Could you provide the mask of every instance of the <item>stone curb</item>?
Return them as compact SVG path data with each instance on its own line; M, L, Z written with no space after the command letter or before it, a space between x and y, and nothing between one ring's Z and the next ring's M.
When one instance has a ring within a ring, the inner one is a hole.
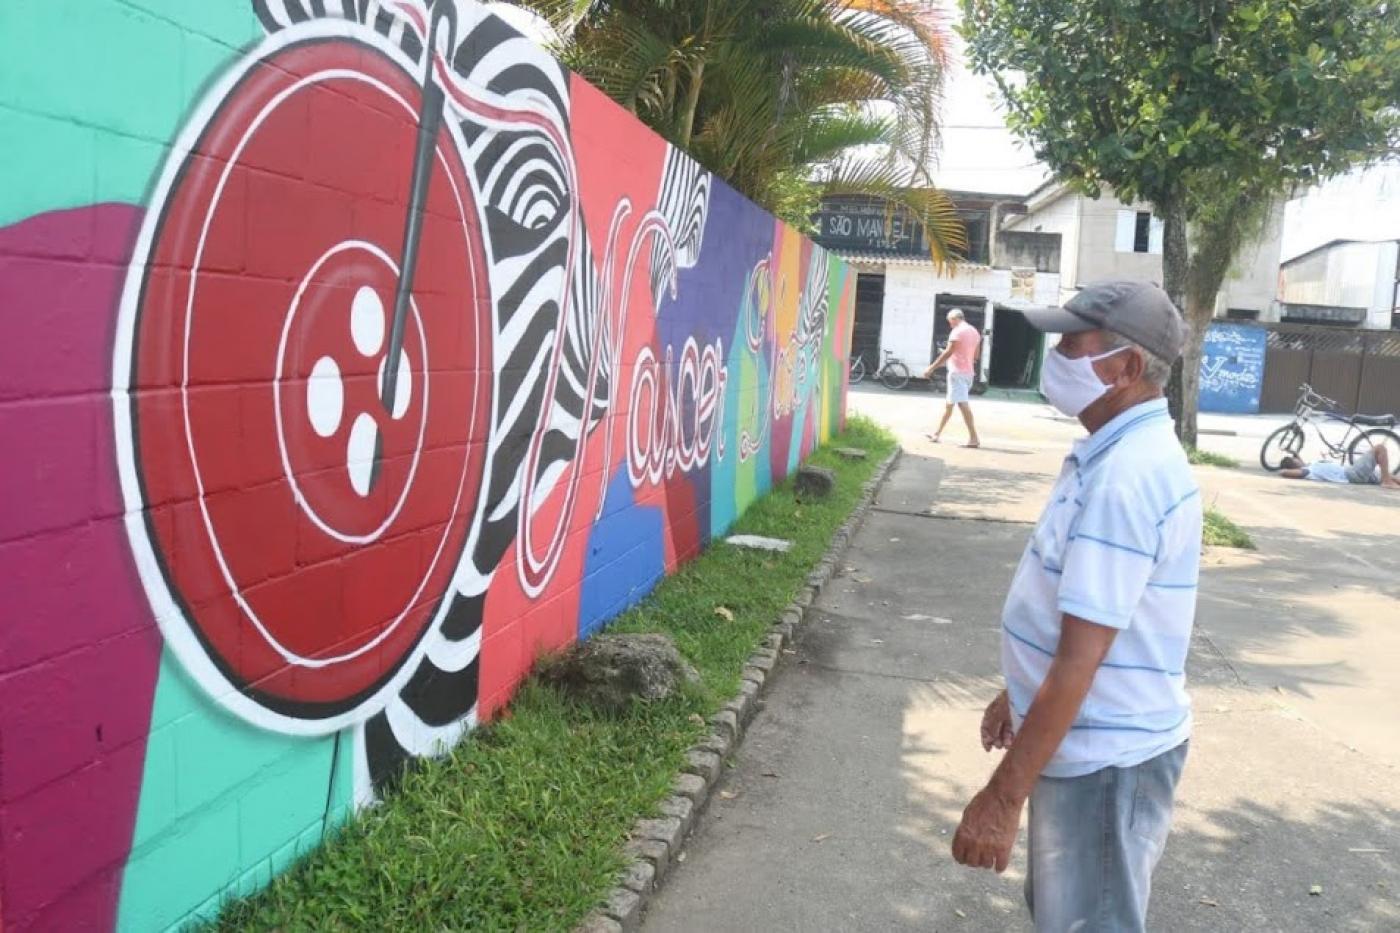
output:
M827 550L792 603L785 607L760 646L750 655L742 671L740 692L709 720L713 732L688 751L685 765L673 783L673 795L661 803L661 817L641 819L634 826L625 852L631 858L605 903L576 927L574 933L629 933L639 929L643 911L671 867L683 860L682 846L710 799L723 770L724 759L738 748L746 729L758 711L761 696L779 668L783 649L791 645L808 609L833 575L855 532L861 527L879 490L903 451L897 447L864 485L862 498L845 522L837 529Z

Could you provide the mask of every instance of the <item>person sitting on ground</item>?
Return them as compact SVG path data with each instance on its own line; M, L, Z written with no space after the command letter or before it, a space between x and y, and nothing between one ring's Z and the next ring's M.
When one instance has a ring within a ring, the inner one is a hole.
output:
M1383 446L1375 446L1363 454L1359 454L1350 466L1330 461L1316 461L1307 465L1297 456L1287 456L1283 458L1281 476L1288 479L1307 479L1322 482L1368 485L1378 485L1383 488L1400 489L1400 482L1392 473L1388 449Z

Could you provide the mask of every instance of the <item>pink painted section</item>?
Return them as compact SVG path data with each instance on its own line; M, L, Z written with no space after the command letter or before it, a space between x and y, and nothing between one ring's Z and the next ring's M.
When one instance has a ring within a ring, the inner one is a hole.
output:
M0 303L7 327L0 343L0 434L7 454L0 458L0 562L6 581L0 592L0 827L4 851L25 853L0 863L0 892L6 928L74 929L111 926L136 813L161 643L128 549L116 465L109 389L114 325L128 260L142 213L132 206L109 204L39 215L0 230Z

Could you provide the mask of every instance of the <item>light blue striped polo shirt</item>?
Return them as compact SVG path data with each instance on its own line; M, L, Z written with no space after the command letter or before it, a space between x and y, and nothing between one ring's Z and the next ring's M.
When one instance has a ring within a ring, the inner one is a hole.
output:
M1159 398L1128 409L1091 435L1075 443L1017 569L1003 612L1002 663L1017 730L1046 675L1060 636L1062 613L1120 630L1071 729L1043 773L1051 777L1074 777L1112 766L1131 767L1175 747L1189 737L1192 720L1184 670L1195 613L1201 549L1202 507L1198 486L1174 431L1166 401Z

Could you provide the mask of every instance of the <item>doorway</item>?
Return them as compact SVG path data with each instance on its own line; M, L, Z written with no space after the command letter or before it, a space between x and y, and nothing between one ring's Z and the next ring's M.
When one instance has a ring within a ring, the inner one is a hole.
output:
M928 359L938 359L938 347L948 346L948 312L955 309L963 312L963 318L983 336L987 336L987 299L974 294L942 294L934 299L934 344L931 355Z
M883 274L862 274L857 275L855 310L852 334L851 356L864 358L867 373L874 373L881 364L880 343L882 324L885 278Z
M934 335L930 353L930 359L936 359L942 347L946 346L950 331L947 319L948 313L955 309L963 312L966 322L984 336L983 344L979 349L979 358L977 372L981 372L980 358L987 350L986 330L987 316L987 299L979 296L948 294L938 294L935 299Z
M1031 388L1039 385L1039 369L1042 353L1043 335L1030 325L1019 311L997 306L994 311L994 330L997 338L991 352L989 382L993 386L1009 388Z

